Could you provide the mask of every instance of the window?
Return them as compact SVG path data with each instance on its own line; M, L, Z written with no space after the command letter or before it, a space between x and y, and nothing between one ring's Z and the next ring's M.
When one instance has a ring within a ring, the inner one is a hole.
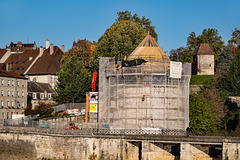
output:
M1 90L1 96L4 96L4 90Z
M11 105L13 108L14 104L14 103L15 102L11 101Z
M22 87L24 87L24 79L22 82Z
M17 80L17 85L19 88L19 80Z
M18 60L17 62L14 64L18 64Z
M14 86L14 80L12 80L12 86Z
M9 107L10 106L10 102L8 100L7 102L7 107Z
M5 119L5 115L3 111L2 114L2 119Z
M51 93L48 93L48 99L51 99Z
M40 95L40 99L44 99L44 93L41 93Z
M21 63L24 64L26 62L24 61Z
M8 78L8 86L10 86L10 80Z
M12 90L12 97L14 97L14 90Z
M37 97L36 93L33 93L33 99L37 99Z
M4 79L1 80L2 85L4 85Z
M4 105L4 101L2 99L1 104L2 108Z
M24 109L24 101L22 101L22 106Z
M10 90L7 90L7 96L10 96Z
M24 91L22 91L22 97L24 97Z
M7 119L9 119L9 112L7 112Z
M17 91L17 95L19 98L19 91Z

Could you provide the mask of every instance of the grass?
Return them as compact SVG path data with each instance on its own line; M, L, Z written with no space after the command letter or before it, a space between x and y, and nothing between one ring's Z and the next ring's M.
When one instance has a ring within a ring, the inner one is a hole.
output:
M191 76L190 85L200 85L204 84L205 81L208 81L214 79L214 75L193 75Z

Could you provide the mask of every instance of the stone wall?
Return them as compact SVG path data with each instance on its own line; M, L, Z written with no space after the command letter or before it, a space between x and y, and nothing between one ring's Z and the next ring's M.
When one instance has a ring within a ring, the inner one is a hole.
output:
M15 160L19 159L24 160L41 160L45 159L58 160L64 159L65 160L88 160L86 159L95 160L137 160L141 159L146 160L159 160L188 159L203 159L207 160L214 159L208 153L199 149L201 147L196 147L191 144L198 139L206 142L201 145L205 146L209 144L212 148L215 144L210 142L209 138L199 137L186 137L185 140L179 141L177 137L173 137L171 141L167 142L165 138L171 139L171 137L161 137L162 141L157 143L157 137L152 140L145 138L141 140L136 137L136 139L128 139L127 137L106 135L84 135L74 134L74 131L67 131L43 130L32 128L14 128L0 127L0 159L9 160ZM240 159L239 146L240 148L240 139L233 138L228 140L224 140L220 146L222 146L222 154L219 155L224 159ZM222 137L212 137L211 139L218 139L222 141ZM199 140L198 145L202 144ZM219 148L219 141L217 144ZM186 142L187 139L190 142Z
M197 55L197 75L214 75L214 55Z

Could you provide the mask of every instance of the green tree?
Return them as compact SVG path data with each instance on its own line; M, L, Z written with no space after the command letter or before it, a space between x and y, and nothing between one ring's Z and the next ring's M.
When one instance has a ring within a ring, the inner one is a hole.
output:
M63 63L66 62L74 56L78 57L78 60L83 62L84 64L85 69L89 69L90 58L92 57L94 52L95 52L95 45L91 42L85 39L83 40L79 40L76 42L74 41L71 49L69 50L63 55L62 60Z
M216 118L215 114L211 111L212 104L208 102L205 98L198 94L192 94L191 96L190 94L189 112L190 122L190 126L194 135L210 135L214 133L215 133L216 129L217 129L215 125Z
M240 46L240 30L236 28L235 28L233 32L232 33L232 37L228 42L235 45L236 47L239 46Z
M96 53L94 55L91 59L91 63L90 66L95 69L98 68L98 57L114 57L119 60L121 58L128 55L137 47L147 34L147 33L142 27L131 21L127 20L123 20L113 24L110 28L108 28L105 32L99 39L97 43L96 49Z
M224 43L221 36L219 36L218 31L217 29L212 29L208 28L203 30L201 35L198 36L197 37L195 32L191 32L188 37L187 40L187 49L183 52L182 57L182 61L192 63L193 61L193 56L196 52L199 47L200 43L208 43L214 52L215 54L215 60L217 60L219 55L220 55L222 50L224 46Z
M131 12L127 11L120 11L122 12L117 12L118 18L117 16L116 22L119 22L123 20L129 20L134 22L139 25L143 28L144 28L146 32L150 31L151 35L156 39L156 41L158 40L158 36L155 30L155 26L151 25L152 22L151 22L149 18L147 18L144 16L141 17L143 18L138 17L138 15L136 13L132 15Z
M85 102L85 98L86 92L90 91L91 85L91 73L85 70L83 62L78 61L78 59L76 56L72 56L71 59L64 63L62 69L57 73L58 77L58 79L57 84L55 89L57 93L57 95L56 100L58 104L73 102L73 101L77 103L81 102Z
M173 61L178 61L185 62L185 60L183 59L185 56L183 58L184 53L186 49L185 47L181 47L177 49L173 49L170 51L170 55L169 58Z
M232 53L233 47L232 45L228 44L223 50L215 64L215 73L216 85L218 86L222 83L222 79L227 73L227 67L228 69L231 62L234 57L231 53Z
M239 71L240 65L240 49L238 49L237 54L233 59L230 64L225 75L222 77L221 81L222 82L218 85L221 90L226 91L228 95L233 96L240 96L240 69Z

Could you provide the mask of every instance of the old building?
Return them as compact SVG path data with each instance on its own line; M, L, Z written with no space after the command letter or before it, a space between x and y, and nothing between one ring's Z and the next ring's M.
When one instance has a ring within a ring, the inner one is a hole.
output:
M201 43L195 55L194 54L193 70L193 74L202 75L214 75L214 53L212 49L210 47L208 43Z
M34 109L35 108L40 104L38 103L43 103L52 105L56 103L53 101L53 97L56 96L56 93L49 84L50 83L44 83L32 82L28 82L28 90L27 88L28 96L28 102L32 104L32 108Z
M59 72L61 68L61 59L64 53L64 49L63 45L61 50L59 47L51 45L46 47L45 51L43 47L42 47L32 50L25 50L24 52L20 53L12 53L8 56L6 60L1 63L6 63L6 67L7 71L9 71L17 73L26 76L31 81L33 81L43 83L48 83L54 88L55 84L57 80L57 72ZM49 41L48 39L45 44L48 45Z
M10 119L12 118L12 114L23 114L25 108L27 104L27 78L18 74L11 72L9 72L2 70L0 72L0 93L1 91L0 100L1 101L0 108L0 119Z
M45 51L39 53L41 54L37 57L37 59L32 64L24 73L29 79L31 81L39 82L44 83L48 83L54 88L55 85L57 81L57 72L59 72L61 68L61 59L64 53L60 48L51 44Z
M98 118L99 126L109 126L110 128L127 129L142 129L146 128L165 129L176 129L185 130L189 125L189 84L191 76L191 64L187 63L182 65L182 62L172 62L151 36L152 35L147 35L144 39L128 58L126 62L115 62L115 58L101 57L99 63L99 107ZM125 63L129 64L124 66Z
M23 52L27 50L36 50L37 48L36 42L34 40L34 43L28 43L24 44L20 41L16 43L16 44L12 42L11 42L9 46L6 46L6 49L10 49L10 51L14 53L18 53Z

